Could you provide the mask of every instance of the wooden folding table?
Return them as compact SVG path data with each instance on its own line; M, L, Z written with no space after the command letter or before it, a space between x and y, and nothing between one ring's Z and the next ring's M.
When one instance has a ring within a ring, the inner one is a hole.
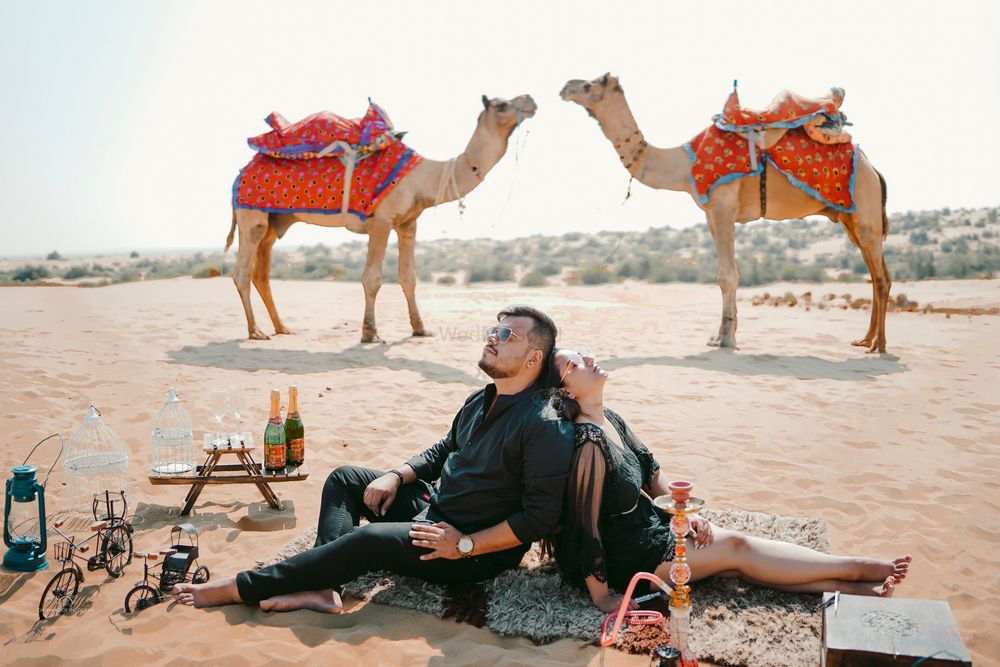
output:
M253 444L236 447L222 447L206 446L202 449L207 456L204 464L196 467L193 476L171 476L150 474L148 478L151 484L158 485L170 484L175 485L190 485L180 516L188 515L206 485L225 484L254 484L272 509L282 509L281 503L270 486L271 483L280 482L303 481L309 476L305 466L290 466L277 472L270 472L263 469L252 456L256 448ZM223 456L236 456L237 463L221 463Z

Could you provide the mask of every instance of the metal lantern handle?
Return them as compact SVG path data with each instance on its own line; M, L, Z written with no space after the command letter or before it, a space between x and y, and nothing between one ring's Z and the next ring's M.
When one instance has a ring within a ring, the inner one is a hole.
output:
M40 486L44 489L54 467L63 453L65 446L64 440L60 433L56 433L48 436L39 441L32 449L23 461L22 465L25 465L37 448L46 441L55 437L59 437L60 441L60 450L47 472L45 477Z

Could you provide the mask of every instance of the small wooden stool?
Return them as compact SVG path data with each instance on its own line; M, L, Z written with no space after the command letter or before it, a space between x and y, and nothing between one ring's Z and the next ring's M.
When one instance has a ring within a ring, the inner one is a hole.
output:
M823 600L828 603L823 614L821 667L912 666L920 659L920 667L972 667L971 658L959 634L947 601L842 595L835 602L833 593L825 593Z
M304 466L288 467L279 472L273 473L262 471L261 467L254 459L252 454L255 448L252 444L239 447L213 447L207 446L202 449L207 455L205 463L196 467L194 476L176 476L148 475L149 482L154 485L171 484L190 485L180 516L188 515L205 486L211 484L255 484L263 497L273 509L282 509L281 503L268 483L276 482L303 481L309 476ZM228 454L236 456L238 464L220 464L221 458Z

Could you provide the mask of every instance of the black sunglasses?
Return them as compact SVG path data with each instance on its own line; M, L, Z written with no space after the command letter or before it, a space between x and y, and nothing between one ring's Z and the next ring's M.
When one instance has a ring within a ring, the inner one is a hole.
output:
M486 340L492 338L496 338L498 343L505 344L513 337L526 343L529 343L525 339L516 334L510 327L504 326L497 326L495 325L490 327L486 331Z

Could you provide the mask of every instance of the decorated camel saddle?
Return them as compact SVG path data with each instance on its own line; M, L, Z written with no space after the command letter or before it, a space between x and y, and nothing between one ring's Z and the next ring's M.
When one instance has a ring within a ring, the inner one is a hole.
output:
M721 113L713 117L713 123L684 146L693 163L691 177L699 202L706 203L714 186L744 177L761 175L767 162L779 171L794 185L831 208L848 212L854 212L853 189L858 148L844 129L849 124L840 109L845 95L844 89L834 87L826 96L812 99L787 90L780 92L764 110L750 110L742 108L734 82L734 90L728 97Z
M273 130L248 139L248 143L257 153L236 179L233 190L233 205L237 208L247 208L271 212L352 213L363 220L372 214L380 202L422 158L400 140L405 133L395 132L386 112L369 100L369 107L363 118L347 119L327 111L313 114L293 124L275 111L264 120Z

